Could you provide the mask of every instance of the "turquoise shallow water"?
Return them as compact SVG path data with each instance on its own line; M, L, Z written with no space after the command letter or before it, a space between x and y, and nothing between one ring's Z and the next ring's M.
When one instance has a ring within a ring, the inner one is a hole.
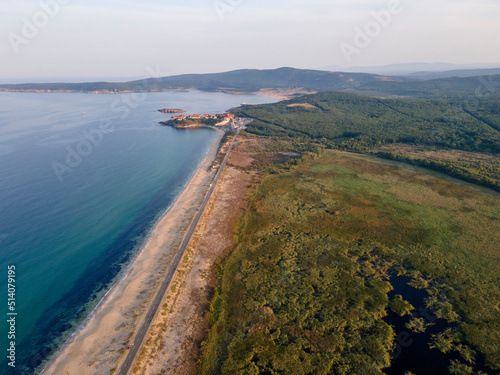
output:
M3 314L5 318L0 335L0 347L5 354L9 347L7 313L7 266L15 265L16 369L9 367L5 356L0 364L0 373L32 373L86 317L139 247L148 230L180 192L204 157L216 135L212 129L180 130L159 126L157 122L170 117L156 111L163 107L183 108L190 113L222 112L241 103L261 103L274 100L259 96L240 96L195 92L153 93L138 95L29 94L0 93L0 268L4 273Z

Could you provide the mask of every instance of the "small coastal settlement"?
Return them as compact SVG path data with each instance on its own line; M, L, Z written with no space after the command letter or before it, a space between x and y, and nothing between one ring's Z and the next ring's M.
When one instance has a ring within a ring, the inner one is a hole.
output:
M225 126L229 125L236 128L235 121L235 115L230 113L219 113L217 114L204 114L178 115L172 116L171 120L167 123L179 126L195 126L200 124L216 126Z

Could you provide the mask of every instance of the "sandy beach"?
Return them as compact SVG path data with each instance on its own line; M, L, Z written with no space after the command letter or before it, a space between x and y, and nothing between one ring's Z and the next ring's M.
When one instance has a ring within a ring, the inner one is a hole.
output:
M100 305L94 311L92 316L80 330L72 336L59 352L52 358L44 369L43 374L85 375L108 374L118 367L123 359L132 340L136 329L141 323L149 303L157 288L188 226L218 169L211 168L217 156L220 142L224 132L217 129L218 136L213 142L207 155L187 185L165 215L160 219L131 265L126 275L114 285Z
M225 254L229 253L236 245L234 231L243 211L257 172L252 169L254 141L242 140L241 135L229 158L228 163L203 215L183 261L180 265L172 286L167 293L161 313L156 316L148 336L144 341L150 343L144 347L135 364L136 374L147 375L167 374L186 375L196 375L200 350L207 328L206 315L215 284L214 264Z

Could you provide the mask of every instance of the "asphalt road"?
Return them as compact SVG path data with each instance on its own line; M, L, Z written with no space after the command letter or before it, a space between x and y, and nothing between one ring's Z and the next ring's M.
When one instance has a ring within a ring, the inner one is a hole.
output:
M154 318L177 269L184 255L186 249L195 231L208 202L211 197L227 163L227 161L235 143L236 139L242 129L238 129L237 133L232 142L216 176L210 186L207 192L182 241L162 283L151 304L143 322L140 327L133 341L133 343L117 375L126 375L128 374L141 347L144 339Z

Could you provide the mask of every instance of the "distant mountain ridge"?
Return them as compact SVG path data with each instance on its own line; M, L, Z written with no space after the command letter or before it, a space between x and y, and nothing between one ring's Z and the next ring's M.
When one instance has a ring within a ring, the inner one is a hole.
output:
M37 83L15 84L0 84L0 89L16 91L26 90L55 91L75 91L84 92L107 91L113 92L126 91L145 91L183 89L195 89L212 91L221 89L248 92L256 92L263 88L283 89L298 88L312 89L320 91L333 90L345 90L354 89L371 82L390 79L386 77L362 73L337 73L315 70L305 70L290 68L280 68L272 70L261 70L249 69L237 70L223 73L203 74L188 74L158 78L153 78L122 83L106 82L76 83Z
M0 84L0 91L72 92L99 93L139 92L194 89L206 91L218 91L232 93L257 93L262 89L283 90L291 90L300 89L304 91L315 92L340 91L360 93L365 95L381 97L418 97L429 98L452 97L465 97L474 96L479 88L490 93L497 94L500 89L500 75L490 73L500 73L500 70L490 69L487 75L470 77L475 73L484 73L483 69L472 72L459 71L451 74L463 75L464 77L449 77L427 80L405 77L394 77L364 73L331 72L318 70L308 70L289 68L280 68L271 70L244 69L221 73L205 74L188 74L157 78L152 78L121 83L111 82L65 83L48 83Z
M482 76L441 78L423 81L389 82L369 83L356 90L355 92L370 96L385 97L408 97L434 99L449 98L459 98L461 99L487 95L500 95L500 75L484 75Z
M355 72L362 72L372 74L377 74L393 76L406 76L414 74L431 73L437 73L449 71L468 70L472 70L493 69L500 68L500 63L494 64L454 64L438 62L436 63L420 63L405 63L376 66L365 66L351 67L347 68L334 65L322 68L322 70L332 71ZM433 77L436 78L443 78L441 77Z
M409 78L421 80L426 80L459 77L470 77L492 75L500 75L500 68L490 68L488 69L469 69L451 70L440 72L416 72L408 75L407 77Z

